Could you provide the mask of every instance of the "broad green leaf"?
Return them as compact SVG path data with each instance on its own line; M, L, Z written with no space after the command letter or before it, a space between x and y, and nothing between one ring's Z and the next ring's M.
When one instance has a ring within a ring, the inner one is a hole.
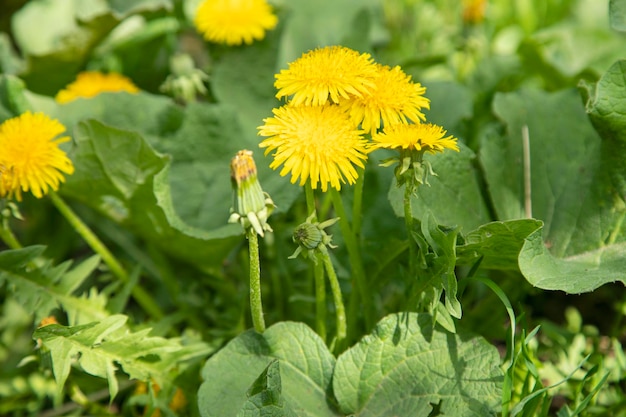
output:
M603 246L620 222L620 207L612 190L607 187L607 167L601 163L600 139L587 118L578 96L574 90L549 93L529 89L513 93L495 95L494 110L506 125L506 133L500 136L494 134L483 138L480 157L494 208L499 220L509 220L527 217L524 211L524 174L522 132L527 125L529 134L532 217L544 222L544 240L556 257L570 256Z
M89 276L99 264L100 260L98 256L93 256L79 264L70 270L71 262L67 261L57 266L53 266L47 261L40 257L45 249L41 246L32 246L21 249L0 252L0 284L7 284L11 294L27 309L34 314L35 322L39 322L43 318L50 315L53 310L60 307L67 313L70 323L79 324L102 319L108 315L105 307L107 299L98 294L93 287L90 294L78 297L72 294Z
M64 385L70 372L71 365L75 362L88 374L107 379L111 398L116 396L118 389L116 374L118 363L130 378L146 381L153 379L159 386L163 384L169 370L185 361L205 356L210 353L209 346L198 342L185 346L179 340L150 336L151 329L146 329L135 332L128 331L125 327L128 317L123 315L112 315L99 322L95 322L85 325L70 327L54 324L38 328L32 337L41 341L45 349L50 351L55 378L58 384L57 396L61 394Z
M626 0L610 0L609 5L609 15L611 27L615 30L626 32Z
M434 325L429 315L412 313L397 313L386 317L380 321L371 334L366 336L356 345L339 356L333 377L333 389L341 410L347 414L361 417L370 416L420 416L437 415L434 409L441 415L482 417L496 415L500 408L502 376L498 351L483 339L469 335L461 331L457 334L451 334Z
M174 210L169 179L169 158L156 153L138 133L108 127L96 120L78 123L74 136L75 146L70 154L77 171L68 178L62 189L63 193L96 209L177 257L198 264L211 264L220 261L235 243L240 240L241 229L234 225L229 225L210 231L191 227L183 222ZM228 217L224 212L224 223Z
M542 228L542 222L534 219L521 219L501 222L493 222L485 224L463 236L464 243L456 247L459 264L472 264L482 258L480 266L486 269L511 270L518 270L518 257L526 238L532 233Z
M602 137L602 151L603 165L608 167L612 181L622 199L626 200L626 166L623 162L626 151L626 105L623 100L626 89L624 81L626 74L626 61L622 60L615 63L600 79L596 84L581 82L582 93L586 98L586 110L595 128Z
M519 257L519 268L526 279L533 285L539 288L549 290L559 290L575 294L592 291L604 284L619 281L626 284L626 243L615 244L606 246L561 259L554 257L546 248L541 238L541 230L538 230L527 237Z
M412 197L412 210L414 218L423 219L429 215L433 215L437 222L449 226L459 226L461 231L472 230L489 220L489 214L481 193L474 165L475 154L460 142L460 152L448 151L434 155L427 154L424 159L432 164L433 169L437 176L430 176L428 180L431 186L423 185L418 188L417 195ZM403 217L403 205L404 189L397 187L394 180L388 195L391 204L397 216Z
M88 54L110 31L119 21L108 9L105 3L95 0L49 0L43 1L29 2L13 16L12 25L17 43L27 59L28 68L23 77L31 90L47 94L54 94L73 79L75 74L81 67Z
M280 210L286 211L300 192L300 186L288 184L288 180L269 168L269 158L264 158L258 146L259 140L255 125L242 130L242 117L234 102L223 105L195 103L183 109L169 98L145 93L135 94L118 93L114 94L102 94L87 100L81 99L56 107L53 115L59 118L70 131L79 123L88 118L94 118L110 126L137 132L158 152L172 156L168 175L171 185L172 205L183 221L191 226L207 230L219 228L227 221L232 200L229 161L240 149L251 149L254 153L260 181L264 190L270 194ZM137 109L131 112L120 112L119 108ZM263 124L259 118L257 125Z
M330 385L335 360L319 336L303 323L281 322L270 327L262 334L250 330L238 336L208 360L202 372L204 381L198 392L198 397L200 412L203 417L234 417L245 406L247 399L246 392L271 361L276 359L280 360L280 373L282 384L282 396L285 406L291 408L296 415L313 417L334 416L339 415L329 405L327 395Z
M365 8L378 6L378 0L345 0L341 1L329 0L320 0L313 2L306 0L293 0L285 4L287 18L281 42L278 68L287 68L287 63L291 62L310 50L324 46L342 44L342 40L348 38L351 34L353 20L361 10Z
M239 417L269 416L276 417L296 417L297 415L287 406L285 406L282 396L282 385L280 373L280 364L279 360L273 360L255 381L247 393L248 399L237 415Z

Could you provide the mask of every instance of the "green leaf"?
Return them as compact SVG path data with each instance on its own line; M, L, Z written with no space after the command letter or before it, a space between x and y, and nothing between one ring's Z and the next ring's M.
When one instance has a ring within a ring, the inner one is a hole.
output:
M494 111L503 121L506 127L506 134L484 137L481 150L481 161L494 208L499 220L509 220L527 217L524 212L524 174L522 136L523 127L528 126L530 149L530 165L532 216L544 222L544 239L553 254L558 257L569 256L598 248L604 245L619 226L622 213L614 192L607 185L607 169L601 161L600 139L586 116L576 91L572 90L550 93L528 89L513 93L495 95Z
M520 253L519 260L519 266L522 273L529 283L539 288L549 290L558 290L576 294L591 291L607 283L620 281L626 285L626 243L615 244L606 246L570 257L560 259L553 256L544 245L541 236L541 228L528 236Z
M280 374L280 362L277 360L273 360L255 381L247 393L248 399L237 415L239 417L269 416L276 417L296 417L297 415L287 406L285 406L282 396L282 384Z
M493 222L485 224L463 236L464 243L456 247L459 264L472 264L482 258L480 266L486 269L509 270L519 270L518 257L526 238L532 233L541 228L543 224L541 221L533 219L522 219L500 222Z
M463 230L472 230L490 220L488 211L482 195L474 167L475 154L460 142L460 153L449 151L440 154L432 155L427 154L424 159L432 164L433 169L437 176L430 176L428 180L430 184L418 187L417 196L412 196L412 208L413 216L417 219L423 219L430 214L435 217L437 223L449 226L458 226ZM395 180L389 192L388 198L397 216L403 217L403 202L404 190L396 186Z
M78 123L74 136L75 145L70 154L76 169L61 190L65 194L90 206L137 233L147 240L154 243L174 256L200 265L213 264L220 261L236 242L240 240L241 229L234 225L226 225L228 211L223 214L224 227L209 231L192 227L184 223L177 214L173 206L169 178L169 158L156 153L139 133L112 128L94 120Z
M626 0L610 0L609 5L609 15L611 28L618 31L626 32Z
M26 57L28 64L28 71L22 75L31 90L52 95L71 81L97 43L103 39L120 20L109 11L105 3L95 0L58 0L56 1L45 1L29 2L13 16L12 25L16 41Z
M32 337L41 341L44 347L50 351L55 378L58 384L57 396L60 396L72 364L77 363L87 374L107 379L112 400L116 396L118 389L116 375L118 363L130 377L144 381L152 379L161 386L171 369L185 361L208 355L211 351L206 344L198 342L184 346L179 339L168 339L150 336L151 329L146 329L136 332L131 332L125 327L128 317L124 315L112 315L100 321L80 326L69 327L54 324L38 328Z
M595 128L602 137L602 165L607 168L612 182L623 200L626 200L626 166L623 162L623 156L626 152L626 105L623 100L626 89L624 81L626 74L626 60L615 62L596 84L581 82L580 86L583 94L586 98L586 110Z
M0 284L6 283L14 296L26 309L34 314L35 322L39 322L43 318L50 315L53 310L60 307L67 313L70 323L76 324L99 320L108 315L105 307L107 299L98 294L94 288L88 296L77 297L72 294L90 275L100 263L99 257L94 255L70 270L71 262L65 262L57 266L52 266L49 261L42 262L41 256L45 248L41 246L32 246L17 250L9 250L0 252Z
M341 410L347 414L358 416L429 416L436 408L440 414L458 417L495 415L500 408L501 388L503 377L497 350L480 337L473 337L461 331L457 334L450 334L433 325L432 319L428 314L400 313L388 316L381 320L370 335L366 336L356 345L338 357L333 378L333 389Z
M303 323L281 322L270 327L262 334L250 330L238 336L208 360L202 372L205 382L201 385L198 394L200 412L203 417L219 416L224 417L235 416L247 402L246 392L269 363L276 359L280 359L280 373L282 384L282 396L285 406L291 408L296 415L318 417L339 415L329 405L327 395L330 385L335 360L319 336Z

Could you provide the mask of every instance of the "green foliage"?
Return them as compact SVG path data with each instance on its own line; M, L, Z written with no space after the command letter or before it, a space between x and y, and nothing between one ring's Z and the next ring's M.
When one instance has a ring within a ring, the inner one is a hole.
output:
M72 141L61 145L76 167L57 191L76 217L61 216L49 198L35 199L24 190L24 201L0 201L0 415L261 416L490 416L620 416L624 415L626 280L626 122L624 41L626 6L625 0L489 0L484 14L470 18L468 2L452 0L374 0L272 1L280 23L261 40L235 47L206 43L192 25L198 0L8 0L0 19L0 123L27 111L42 112L64 124ZM407 200L391 169L377 165L393 151L373 151L355 186L342 185L341 196L307 193L269 167L273 157L260 151L257 129L278 105L274 76L309 49L341 44L369 54L383 65L398 66L426 88L430 104L425 117L458 139L460 151L424 155L435 174ZM230 159L241 149L253 150L261 186L278 206L268 221L274 231L260 241L262 306L268 328L261 334L250 329L247 240L239 225L227 224L232 198ZM341 227L328 227L336 247L329 251L346 308L347 338L337 341L336 300L305 261L286 259L294 252L293 229L310 215L313 206L319 222L341 216ZM86 70L124 73L142 90L137 94L105 93L60 105L53 99L57 92ZM170 58L182 53L207 77L205 94L188 103L159 89L171 71ZM70 221L79 219L102 240L96 242Z
M211 350L202 342L184 346L179 340L150 336L151 328L130 333L125 327L128 317L123 315L112 315L100 321L76 326L64 326L53 324L38 328L33 334L33 338L41 341L43 348L50 351L52 367L58 386L57 396L61 396L63 388L73 363L78 364L83 371L91 375L104 378L108 381L111 400L117 395L119 388L116 376L117 364L120 364L125 373L131 378L145 381L153 380L160 385L164 385L169 372L184 361L206 356Z
M338 357L333 378L333 387L340 409L347 415L367 416L388 415L430 415L435 410L444 415L467 416L479 415L484 416L495 415L499 408L501 394L502 372L499 365L500 361L497 351L482 339L463 333L452 335L434 324L431 317L427 315L410 313L400 313L383 318L377 325L372 333ZM400 390L396 387L407 387Z

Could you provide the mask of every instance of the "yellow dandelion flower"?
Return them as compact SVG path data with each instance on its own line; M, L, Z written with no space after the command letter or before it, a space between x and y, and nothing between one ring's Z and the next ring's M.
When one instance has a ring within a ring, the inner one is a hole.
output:
M279 19L273 14L271 6L264 0L206 0L199 6L194 19L194 23L199 32L203 33L205 39L211 42L232 45L250 44L255 40L262 40L265 36L265 31L274 29Z
M363 129L367 132L374 133L383 126L389 126L401 123L406 124L410 121L415 122L426 119L420 109L429 108L430 102L424 95L426 88L417 83L412 82L411 77L403 72L399 66L392 68L377 64L378 73L374 81L375 85L369 94L354 98L340 104L350 113L350 117L357 123L361 123Z
M291 103L295 105L323 105L328 102L329 98L332 102L337 103L342 99L348 99L354 96L360 97L370 91L374 86L374 79L377 73L376 66L368 53L361 53L342 46L331 46L310 51L291 63L288 68L275 75L275 87L279 90L275 97L279 98L292 96Z
M465 23L472 24L476 24L481 23L484 19L485 15L485 11L487 4L487 0L463 0L463 12L462 16Z
M367 159L366 141L361 136L364 132L355 128L349 121L347 114L337 106L328 104L324 106L301 106L287 105L273 110L274 117L264 119L264 125L258 128L259 134L268 138L262 141L259 146L266 149L265 154L275 150L274 159L270 166L273 170L284 164L279 175L284 176L291 172L291 182L295 183L299 177L301 187L309 179L313 190L320 186L323 192L327 191L329 184L339 191L342 183L354 184L358 175L354 165L364 167L363 161Z
M58 92L55 98L57 102L63 104L79 98L90 98L104 92L121 92L136 93L140 90L130 79L122 75L114 73L110 73L106 74L95 71L87 71L78 74L75 81L66 86L66 88Z
M370 146L371 149L378 149L383 148L387 149L408 150L422 151L431 153L442 152L446 149L459 151L457 139L450 135L445 137L447 132L440 126L432 124L398 124L384 128L384 131L376 134L372 137L373 142Z
M19 202L22 198L22 192L30 191L35 197L40 198L47 193L50 189L57 190L60 183L64 181L63 173L71 175L74 171L73 164L64 151L60 150L58 145L69 140L67 136L55 138L66 130L61 123L41 113L26 112L20 116L5 121L0 127L0 198L15 196Z

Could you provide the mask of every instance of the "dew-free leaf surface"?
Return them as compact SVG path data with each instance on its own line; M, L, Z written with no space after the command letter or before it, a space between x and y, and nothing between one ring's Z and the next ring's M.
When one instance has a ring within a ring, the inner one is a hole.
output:
M370 416L428 416L435 408L441 415L485 417L496 414L500 407L500 393L503 375L497 350L481 338L468 335L462 332L451 334L434 325L430 315L411 313L401 313L388 316L381 320L370 335L365 336L360 342L339 356L333 378L333 389L341 410L347 414L361 417Z

